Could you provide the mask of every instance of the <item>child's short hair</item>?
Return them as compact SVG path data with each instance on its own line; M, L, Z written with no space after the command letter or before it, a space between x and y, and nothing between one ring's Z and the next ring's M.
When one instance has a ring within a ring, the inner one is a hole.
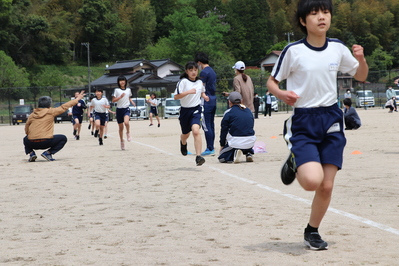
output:
M301 20L305 22L306 20L306 16L312 12L313 11L325 10L329 10L332 16L333 9L333 5L331 0L301 0L298 2L296 16L296 21L301 31L307 35L307 28L301 24Z
M99 88L97 88L96 87L95 92L99 91L99 92L103 93L103 90Z
M343 104L347 106L351 107L352 103L351 99L350 98L346 98L343 100Z

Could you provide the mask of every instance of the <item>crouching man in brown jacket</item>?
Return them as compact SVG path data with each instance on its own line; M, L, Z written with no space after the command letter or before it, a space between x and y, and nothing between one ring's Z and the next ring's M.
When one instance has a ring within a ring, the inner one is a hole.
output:
M25 126L25 131L26 135L23 140L25 148L25 152L29 157L28 161L33 162L38 158L33 150L40 149L48 149L40 155L48 161L55 161L51 156L63 148L67 141L67 136L59 134L54 135L54 118L66 111L71 107L77 104L84 96L84 91L81 91L75 99L63 104L59 107L55 108L51 108L52 100L49 96L43 96L38 99L38 108L35 108L33 112L28 119Z

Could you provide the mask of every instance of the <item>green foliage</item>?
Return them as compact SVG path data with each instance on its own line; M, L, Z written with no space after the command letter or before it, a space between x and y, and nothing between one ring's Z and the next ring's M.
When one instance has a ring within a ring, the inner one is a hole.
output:
M151 93L147 90L145 89L142 90L139 90L138 93L138 97L141 98L145 98L147 94Z

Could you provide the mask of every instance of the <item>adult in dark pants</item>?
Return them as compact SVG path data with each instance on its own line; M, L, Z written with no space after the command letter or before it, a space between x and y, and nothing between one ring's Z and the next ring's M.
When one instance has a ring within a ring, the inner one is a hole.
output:
M269 117L270 119L271 117L272 105L271 96L269 91L267 91L265 97L265 106L264 113L264 117L265 119L268 113Z
M215 154L214 144L215 136L215 128L214 119L216 111L216 74L214 70L209 66L209 62L208 57L205 53L200 52L197 53L194 61L198 64L199 68L201 71L199 76L202 81L205 88L205 94L209 97L209 101L202 101L203 107L203 118L202 125L205 135L206 143L206 147L205 151L200 154L203 156L210 155L214 156Z
M39 150L48 149L40 155L48 161L55 161L51 156L63 148L67 141L67 136L59 134L54 135L54 118L66 111L71 107L77 104L84 96L84 91L82 91L78 94L76 94L75 99L63 104L56 108L51 108L52 100L49 96L40 97L38 101L38 108L35 108L33 112L28 119L25 126L25 131L26 135L23 140L25 148L25 152L29 157L28 161L33 162L38 158L33 150Z
M254 98L253 102L254 108L254 118L257 119L258 119L259 108L260 104L260 98L259 98L257 93L254 93Z

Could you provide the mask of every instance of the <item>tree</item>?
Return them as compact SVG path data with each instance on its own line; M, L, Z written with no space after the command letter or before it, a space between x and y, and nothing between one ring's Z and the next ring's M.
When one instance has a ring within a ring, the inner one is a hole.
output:
M24 68L19 68L14 62L11 57L7 56L4 51L0 51L0 88L26 87L29 86L28 74ZM0 96L3 101L7 97L12 97L13 99L24 98L21 90L9 90L10 95L4 90L0 90Z

